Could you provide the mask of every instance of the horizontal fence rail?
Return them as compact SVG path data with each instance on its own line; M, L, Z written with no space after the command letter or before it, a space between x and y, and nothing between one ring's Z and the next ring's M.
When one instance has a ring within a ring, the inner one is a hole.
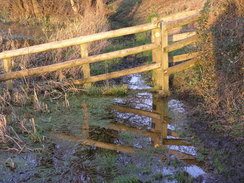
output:
M197 42L201 40L198 35L193 35L195 36L192 36L177 42L170 45L164 48L165 51L168 52L169 52L180 49L190 44Z
M20 49L7 51L0 53L0 59L8 58L13 57L25 55L42 52L55 49L63 48L71 46L80 45L86 43L97 41L104 39L107 39L122 36L138 33L148 31L156 28L160 25L150 23L146 24L132 27L124 28L116 30L94 34L93 35L83 36L66 40L59 41L48 43L43 44Z
M171 35L167 34L169 30L191 23L199 19L200 15L199 10L181 12L161 18L153 18L151 23L104 32L94 34L65 40L52 42L29 47L6 51L0 53L0 65L3 69L4 73L0 75L0 81L5 81L8 89L13 89L12 80L31 76L40 75L61 70L79 66L82 66L84 78L71 81L73 84L77 85L84 84L85 87L91 87L90 83L114 78L147 71L153 71L153 83L159 87L162 92L167 93L169 89L169 75L178 72L196 65L199 61L195 58L200 54L197 52L169 57L168 53L182 48L196 42L201 41L201 38L194 32L187 32ZM77 45L80 46L80 54L82 58L76 59L39 67L16 71L12 71L12 62L11 58L21 56L43 52ZM144 32L151 31L151 43L140 46L91 56L89 56L88 47L88 43L96 41ZM130 55L137 54L146 51L152 51L152 63L134 68L113 72L95 76L90 76L90 64L107 60L124 57ZM169 67L170 62L178 65L176 65ZM170 42L174 42L171 45Z
M78 85L87 83L100 81L102 80L106 80L110 79L124 76L138 73L143 72L144 72L157 69L161 67L161 64L157 63L153 63L155 64L150 64L143 66L135 67L137 68L128 69L120 71L109 73L96 76L91 76L90 78L84 79L73 81L73 84Z
M184 18L174 21L172 21L166 22L166 30L168 30L178 27L191 23L199 19L201 15L200 12L197 13L191 16Z
M190 37L196 35L196 32L185 32L187 33L182 33L173 35L169 37L169 41L174 42L182 40Z
M199 61L198 59L192 59L192 60L176 65L171 67L164 71L164 73L169 75L174 73L179 72L183 70L187 69L196 65Z
M189 53L181 55L177 55L177 56L170 57L170 61L174 63L181 62L187 60L192 59L198 56L199 54L199 52L192 52L194 53Z
M158 45L152 44L147 44L149 45L145 45L133 48L117 51L112 52L98 55L92 56L85 58L77 59L64 62L51 65L34 68L30 69L13 72L11 72L0 75L0 80L4 81L7 80L15 79L30 76L43 74L52 72L60 70L78 66L86 64L93 63L106 60L117 58L139 53L144 51L148 51L154 49L158 47Z
M165 16L159 19L162 21L167 22L169 22L176 21L180 19L189 18L187 17L192 16L197 14L201 11L199 10L191 10L193 11L188 11L180 12L173 14L167 15L169 16Z

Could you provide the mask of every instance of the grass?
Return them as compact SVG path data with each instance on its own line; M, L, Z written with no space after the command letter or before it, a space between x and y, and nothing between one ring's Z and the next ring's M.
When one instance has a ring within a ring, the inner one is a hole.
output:
M122 85L120 86L111 86L95 87L95 86L85 89L84 92L89 96L124 96L128 94L128 86L126 85Z
M132 176L127 176L121 175L123 176L118 176L117 179L116 177L114 181L113 179L113 183L140 183L141 181L139 177L131 175Z
M79 170L83 170L84 167L95 182L99 182L101 177L106 182L140 182L145 180L140 175L144 175L146 181L151 182L159 182L165 178L163 174L158 172L154 172L153 166L157 166L162 168L165 164L155 159L152 153L156 153L160 155L165 153L165 150L160 149L152 150L151 152L128 155L131 160L131 162L124 164L123 158L114 151L105 150L98 148L94 149L94 147L79 146L74 143L69 142L63 142L63 145L68 146L73 152L77 152L77 154L71 154L65 159L59 159L60 167L54 170L50 165L52 161L54 148L50 135L52 133L61 132L74 135L78 137L83 137L80 133L83 124L85 115L82 105L87 104L88 117L90 125L102 127L111 122L111 113L105 108L112 103L112 98L106 98L90 97L82 95L66 95L68 96L57 99L44 98L38 95L38 102L48 105L48 111L44 110L37 110L33 104L28 106L16 107L16 115L19 118L14 120L9 123L15 128L18 135L21 140L26 143L26 147L21 151L29 155L32 151L43 152L38 154L42 156L41 163L43 167L33 167L34 171L37 171L37 178L30 178L36 182L41 182L41 179L47 181L61 181L60 173L66 172L65 180L70 180L77 175L73 173L71 177L69 172L75 172ZM91 128L92 138L104 142L114 142L113 138L118 136L118 134L111 131L105 132L98 128ZM122 133L120 137L130 144L131 135L130 134ZM22 128L19 128L20 124L19 120L24 120ZM35 131L33 128L33 123L32 118L35 118ZM18 162L18 156L12 160ZM30 133L25 132L23 126L27 129ZM46 161L46 168L43 164L43 161ZM19 163L16 163L18 171ZM17 147L14 143L12 147ZM23 147L24 147L24 144L19 144ZM65 105L65 103L69 103L69 105ZM2 176L0 179L4 180Z
M154 176L155 180L161 180L163 177L164 176L160 173L155 175Z
M38 99L34 97L34 102L24 106L12 106L12 111L10 114L8 124L5 129L7 130L4 132L1 128L1 132L5 137L9 137L6 141L6 145L0 147L6 148L8 144L16 149L14 150L20 150L26 143L30 147L35 144L40 144L44 143L43 136L47 135L51 129L55 128L57 129L63 125L62 121L71 120L76 121L78 125L84 116L81 107L81 103L85 103L88 105L89 111L90 120L95 124L99 123L99 125L105 124L106 122L105 116L108 116L108 112L106 110L106 106L111 105L111 99L107 98L90 98L84 95L79 97L77 96L67 96L58 100L51 100L50 98L44 99L40 96ZM44 110L39 106L45 106ZM11 137L18 139L14 141ZM43 105L37 105L37 103L41 104ZM61 117L59 113L62 113ZM79 116L77 119L77 114Z
M182 171L178 172L175 176L175 179L181 183L192 183L194 179L193 180L193 176L192 178L188 173L184 171Z

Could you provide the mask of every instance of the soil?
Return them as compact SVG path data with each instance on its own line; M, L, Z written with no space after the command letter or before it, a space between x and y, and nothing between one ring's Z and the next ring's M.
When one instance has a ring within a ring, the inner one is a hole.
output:
M187 117L191 120L188 123L188 127L193 137L193 143L198 149L198 154L203 154L206 164L211 172L213 172L213 176L209 177L210 182L229 183L240 183L244 181L244 158L243 154L244 148L244 140L241 138L237 138L231 136L218 129L222 126L214 127L215 119L210 119L210 116L208 114L200 113L196 113L195 107L200 104L193 100L193 98L184 96L183 100L186 102L187 108L189 112Z

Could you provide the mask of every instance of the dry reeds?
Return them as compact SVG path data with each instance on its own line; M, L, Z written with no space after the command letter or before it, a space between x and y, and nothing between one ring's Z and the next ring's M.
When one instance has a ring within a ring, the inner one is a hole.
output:
M46 38L42 42L49 42L67 39L75 37L87 35L105 31L109 29L107 18L105 15L105 4L102 0L93 1L97 3L91 3L91 1L80 1L82 0L74 1L66 0L62 1L56 0L52 0L34 1L34 3L30 0L11 0L9 3L9 17L15 18L28 24L35 24L38 26L42 25L41 28ZM80 47L78 46L71 47L35 54L13 58L12 59L14 63L13 70L19 70L41 66L66 61L73 59L81 58ZM82 77L82 67L77 67L51 73L40 76L29 78L22 80L28 86L36 82L41 80L66 81L70 79L78 79ZM100 52L103 49L108 45L108 41L103 40L88 44L88 50L90 55ZM3 50L9 49L13 49L25 46L29 46L25 43L20 45L11 40L11 44L7 48L5 44ZM34 21L29 18L33 17L38 21ZM39 13L37 13L36 9L40 9ZM5 6L8 2L4 2Z
M72 18L71 17L74 15L82 15L91 8L95 9L98 14L104 13L105 11L105 5L103 0L98 0L94 1L90 0L89 1L79 0L61 0L63 1L57 0L44 0L40 1L36 0L2 0L1 5L6 8L9 12L11 19L15 20L26 19L35 17L40 19L46 17L50 18L59 16Z
M6 130L7 132L6 126L7 124L6 119L4 115L0 114L0 143L5 143L6 141Z
M134 16L135 21L138 22L144 22L146 21L152 16L158 15L160 17L179 12L188 10L192 10L201 9L206 1L207 0L142 0L140 5Z

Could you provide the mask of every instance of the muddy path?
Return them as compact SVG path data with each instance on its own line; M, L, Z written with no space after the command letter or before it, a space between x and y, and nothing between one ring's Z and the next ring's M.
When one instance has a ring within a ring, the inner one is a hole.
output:
M69 106L64 107L64 101L45 101L49 108L49 112L43 113L35 117L36 124L43 140L42 143L36 143L36 152L32 152L25 150L20 154L1 152L0 165L0 182L8 183L17 182L204 182L208 182L209 178L208 170L205 166L205 162L198 160L195 147L190 144L191 138L185 129L185 125L188 121L187 114L184 103L175 98L161 99L154 94L144 90L150 88L143 80L141 74L137 74L123 78L128 84L130 89L138 91L132 93L125 97L110 98L104 98L81 96L70 96L65 102L69 101ZM31 117L32 108L21 111L22 115Z
M237 139L231 138L228 133L223 134L222 132L219 132L217 125L213 123L206 118L207 114L197 114L199 115L194 114L194 110L192 104L189 108L191 121L188 126L190 132L194 138L194 145L198 146L198 155L207 160L206 164L216 176L213 179L217 182L230 182L228 183L237 182L244 182L244 173L243 175L244 167L244 158L243 154L244 148L244 143L242 138Z

